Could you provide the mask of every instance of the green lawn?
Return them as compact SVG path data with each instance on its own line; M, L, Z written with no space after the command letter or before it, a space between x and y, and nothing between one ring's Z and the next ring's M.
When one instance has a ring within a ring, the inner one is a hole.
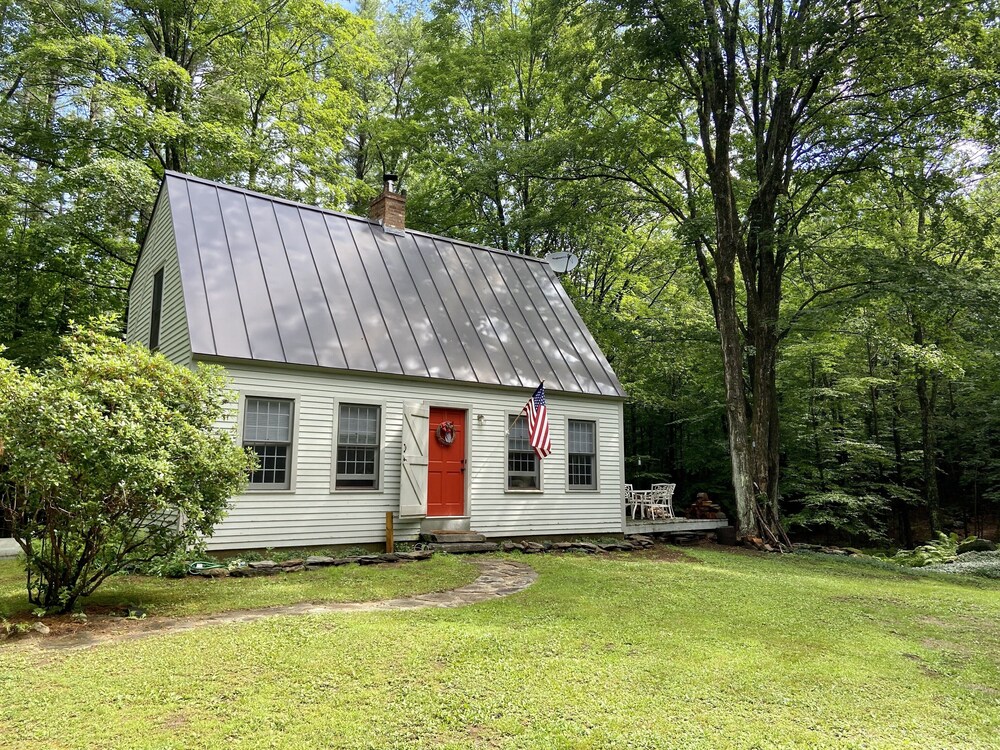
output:
M691 562L666 562L626 557L524 556L542 575L532 588L509 598L459 609L274 618L257 622L126 642L76 653L34 652L15 645L0 647L0 743L6 748L706 748L1000 748L1000 584L905 576L843 560L761 557L697 549Z
M305 602L347 602L370 601L455 588L473 580L479 573L474 567L454 557L436 556L430 560L390 566L368 566L350 565L264 577L208 579L198 578L166 579L143 576L113 576L92 596L81 601L84 610L107 606L138 606L151 615L175 616L205 614ZM0 560L0 616L33 610L26 597L23 566L15 560Z

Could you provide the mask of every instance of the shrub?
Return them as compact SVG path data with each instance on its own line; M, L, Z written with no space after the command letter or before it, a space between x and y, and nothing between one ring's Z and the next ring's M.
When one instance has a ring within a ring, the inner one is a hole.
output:
M839 491L807 494L801 499L802 507L800 511L788 517L787 522L790 529L803 529L812 532L824 532L828 537L832 535L842 535L854 539L864 539L870 542L881 542L886 539L884 531L885 523L884 518L889 504L882 498L875 495L853 495Z
M137 567L134 571L141 574L165 578L183 578L188 574L189 566L192 561L200 558L198 551L181 548L170 554L164 555Z
M76 327L62 341L62 351L44 371L22 370L0 357L0 510L26 557L28 598L33 604L63 612L70 612L79 597L89 595L110 575L129 566L140 566L172 555L211 532L224 515L229 497L240 491L254 462L216 423L223 416L226 399L224 370L212 367L184 368L139 345L129 345L109 335L113 319L100 319L92 331Z
M954 533L947 535L938 531L937 538L912 550L899 550L894 557L888 558L891 562L912 567L921 567L949 562L957 558L957 551L960 541L958 535Z

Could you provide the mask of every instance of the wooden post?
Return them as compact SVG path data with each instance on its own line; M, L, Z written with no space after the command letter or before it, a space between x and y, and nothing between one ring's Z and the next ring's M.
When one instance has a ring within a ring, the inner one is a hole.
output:
M394 540L393 517L393 513L390 511L386 513L386 553L394 553Z

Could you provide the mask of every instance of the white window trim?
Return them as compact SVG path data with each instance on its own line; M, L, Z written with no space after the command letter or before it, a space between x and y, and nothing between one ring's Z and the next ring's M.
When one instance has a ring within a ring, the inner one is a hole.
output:
M385 459L387 444L387 402L383 400L361 398L351 398L333 399L333 426L331 434L330 471L329 483L330 492L340 495L362 494L369 495L378 495L385 494ZM378 460L376 468L377 487L373 488L338 488L336 484L337 476L337 457L339 446L339 426L341 405L348 405L371 406L379 407L379 441Z
M246 409L246 402L248 398L289 400L293 402L292 413L292 431L290 449L290 454L288 459L289 481L289 487L283 489L255 487L248 482L244 494L294 494L296 490L299 430L301 411L301 398L299 394L292 394L283 392L279 389L263 391L256 390L238 390L239 395L236 432L237 444L242 448L244 444L243 431Z
M564 476L567 492L578 493L588 493L592 494L598 492L600 487L600 420L596 418L586 418L566 416L564 420L565 451ZM569 459L570 455L569 446L569 421L587 422L594 423L594 445L593 486L571 486L569 479Z
M517 413L511 412L505 412L505 429L503 435L504 450L503 477L503 485L505 494L544 494L545 488L543 460L536 455L536 463L538 471L538 488L509 488L509 431L517 416L527 418L523 411Z

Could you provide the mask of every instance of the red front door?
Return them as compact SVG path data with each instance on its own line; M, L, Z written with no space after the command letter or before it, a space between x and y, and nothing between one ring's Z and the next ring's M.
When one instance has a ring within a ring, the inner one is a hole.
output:
M465 480L466 458L465 426L466 412L461 410L431 407L429 419L428 483L427 516L465 516ZM453 439L449 445L439 438L439 425L450 422L453 426Z

